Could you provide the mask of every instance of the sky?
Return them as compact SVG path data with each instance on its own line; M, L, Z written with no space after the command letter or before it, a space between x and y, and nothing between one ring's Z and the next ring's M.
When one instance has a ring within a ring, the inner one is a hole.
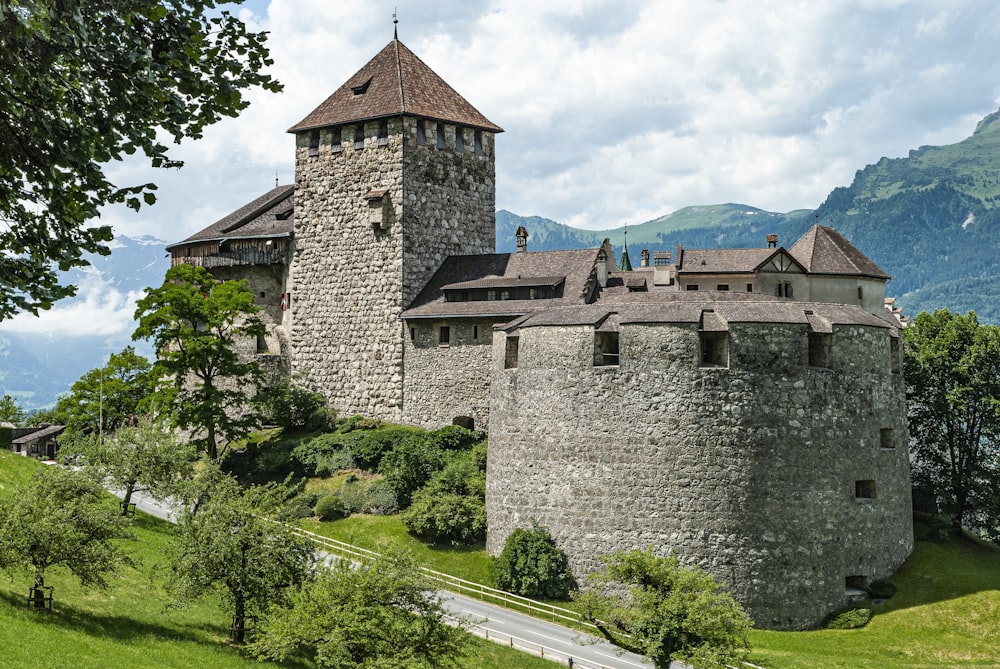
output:
M400 40L504 132L497 139L496 206L524 216L537 215L580 228L607 229L644 222L687 206L733 202L778 212L817 208L834 187L850 185L856 171L884 156L900 157L918 146L954 143L970 135L981 118L1000 107L1000 74L996 46L1000 41L1000 3L991 0L539 0L250 0L233 10L254 29L270 31L271 73L285 86L281 94L253 91L249 109L208 129L203 138L174 148L186 165L178 171L152 170L135 161L110 166L109 172L117 185L157 182L159 202L136 213L121 207L104 209L102 220L124 236L151 235L171 243L184 239L280 183L293 182L294 139L286 130L303 118L392 39L394 10ZM15 328L45 329L44 319L18 318Z

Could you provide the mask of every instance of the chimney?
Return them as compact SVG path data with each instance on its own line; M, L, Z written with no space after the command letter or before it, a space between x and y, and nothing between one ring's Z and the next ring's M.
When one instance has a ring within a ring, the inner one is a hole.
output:
M677 269L682 269L683 256L682 258L683 251L682 246L679 242L676 246L674 260L674 264Z
M610 240L605 238L600 249L598 251L596 258L596 269L598 286L603 287L607 287L609 258Z
M778 234L767 234L766 236L767 248L776 248L778 241Z
M649 267L650 255L648 249L644 249L641 251L641 255L640 266L644 268Z
M523 226L519 226L515 232L517 253L522 253L527 252L527 244L528 234L526 230Z

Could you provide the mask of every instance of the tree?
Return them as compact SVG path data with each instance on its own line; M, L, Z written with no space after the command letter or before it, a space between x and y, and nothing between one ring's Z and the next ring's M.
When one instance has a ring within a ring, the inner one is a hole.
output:
M64 566L80 579L84 586L106 586L105 575L130 561L117 540L130 537L127 520L122 518L108 496L98 483L78 472L73 472L54 467L47 467L37 472L28 486L0 500L0 568L11 571L30 572L33 576L32 598L36 606L41 606L46 573L51 567Z
M61 285L55 271L86 265L83 253L110 253L103 243L112 240L111 226L84 227L106 204L123 203L134 209L155 202L155 183L119 186L108 179L105 164L140 152L154 168L180 167L182 162L170 157L164 139L200 138L205 128L226 116L235 116L249 104L244 94L252 88L280 91L280 85L261 70L272 63L265 46L265 34L251 32L215 0L118 0L112 3L78 0L0 0L0 71L4 72L0 97L0 228L0 321L21 310L48 309L55 300L75 293L74 287Z
M461 629L450 626L432 585L409 558L402 556L383 556L354 567L343 561L338 561L329 569L320 569L291 597L289 605L273 612L264 625L261 635L251 648L260 659L282 660L297 653L314 653L317 666L341 669L402 669L453 666L466 647L467 638Z
M585 614L598 628L605 637L622 648L648 656L658 669L668 669L672 659L681 660L698 667L739 666L749 653L748 632L752 623L738 603L728 594L722 591L711 576L700 570L681 567L676 556L656 557L650 549L618 553L604 558L605 568L592 576L592 588L579 597L579 602Z
M904 369L907 391L913 483L916 489L929 491L941 508L951 514L954 530L973 525L992 538L1000 537L1000 512L995 492L1000 483L1000 453L997 440L1000 433L1000 327L979 324L975 312L963 315L939 309L933 313L921 312L904 331Z
M78 453L84 456L85 462L97 471L101 480L122 492L122 516L127 514L132 495L137 492L148 492L160 499L173 493L181 480L191 469L192 454L189 448L182 447L172 432L163 425L146 416L138 420L135 425L122 426L111 435L92 434L70 443L64 443L61 448L62 453Z
M180 604L202 597L214 590L219 592L233 617L231 640L238 644L244 643L249 620L266 613L271 606L284 601L287 591L303 581L313 564L315 550L308 541L294 534L289 527L269 520L265 514L275 510L284 496L276 487L257 487L244 491L230 477L217 480L211 495L196 510L186 510L179 521L180 533L171 562L168 589Z
M163 406L171 406L174 424L181 428L198 430L195 440L212 459L218 458L218 438L228 441L242 437L260 423L252 409L252 402L262 385L262 374L255 357L239 352L240 342L253 341L265 331L257 314L259 310L245 280L219 282L205 268L182 264L169 269L162 287L147 289L145 297L138 301L135 317L140 323L132 338L152 338L159 354L152 373L160 380L153 398Z
M575 585L566 555L555 543L547 529L534 522L532 528L516 528L507 538L502 552L492 565L493 573L498 588L524 596L560 599L567 597Z
M59 397L55 412L67 426L68 432L73 433L91 430L100 433L111 433L136 417L141 411L141 407L153 389L150 373L152 365L146 358L137 354L132 346L128 346L119 353L112 354L104 367L91 369L72 385L70 394Z
M6 422L14 424L15 426L23 424L27 417L25 410L19 405L15 399L8 394L4 394L0 401L0 422Z
M410 507L402 514L401 519L409 532L422 539L436 543L471 544L482 541L486 535L485 472L479 469L474 453L468 452L455 457L423 487L414 494Z

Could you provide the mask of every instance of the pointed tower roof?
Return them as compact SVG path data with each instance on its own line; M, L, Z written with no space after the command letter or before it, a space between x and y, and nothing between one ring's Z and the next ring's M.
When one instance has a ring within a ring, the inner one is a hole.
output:
M624 232L623 252L618 268L620 272L633 271L633 268L629 257L627 245L627 225Z
M336 91L301 121L290 128L288 132L294 133L341 124L393 116L406 115L453 123L494 132L504 131L487 119L411 51L397 39L393 40Z
M815 224L789 249L789 253L805 267L810 274L822 274L863 276L886 280L890 278L887 274L838 232L834 229Z

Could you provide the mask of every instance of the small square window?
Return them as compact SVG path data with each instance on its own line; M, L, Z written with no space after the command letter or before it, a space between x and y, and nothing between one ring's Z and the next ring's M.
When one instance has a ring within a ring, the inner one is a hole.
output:
M700 366L705 367L728 367L728 332L704 331L699 331L699 341L701 349L700 354Z
M832 358L832 335L828 333L822 333L810 332L808 335L808 348L809 366L830 369L832 368L831 356Z
M619 351L619 332L595 332L594 361L594 366L615 366L619 365L620 358Z
M753 284L751 283L747 283L746 286L746 292L748 293L752 293L753 291Z
M880 448L885 449L895 449L894 432L892 428L880 428Z
M845 588L848 590L856 590L863 591L867 589L868 585L868 580L866 576L862 575L851 575L845 577Z
M876 499L876 482L873 480L859 480L855 482L855 495L856 499Z

